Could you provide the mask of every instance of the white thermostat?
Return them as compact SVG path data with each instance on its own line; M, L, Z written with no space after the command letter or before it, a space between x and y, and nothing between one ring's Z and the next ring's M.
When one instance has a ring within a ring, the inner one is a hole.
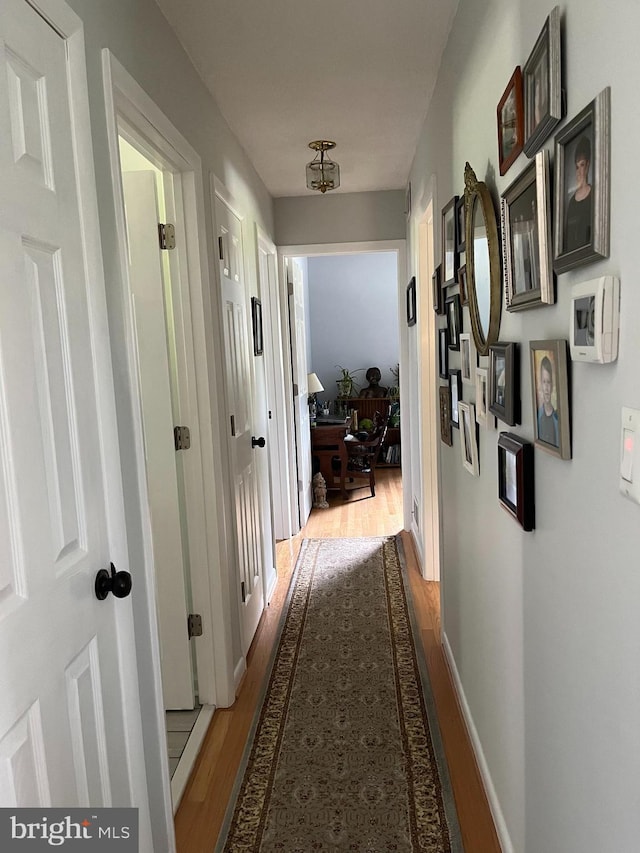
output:
M570 344L571 358L575 361L606 363L616 361L618 352L620 288L618 278L614 276L604 276L573 286L571 296Z

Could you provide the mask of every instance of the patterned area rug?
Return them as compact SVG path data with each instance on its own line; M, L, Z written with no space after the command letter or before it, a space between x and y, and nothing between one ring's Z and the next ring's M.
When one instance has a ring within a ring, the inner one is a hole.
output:
M304 540L283 617L281 636L263 698L217 850L231 851L428 851L432 853L463 850L421 650L418 657L398 546L394 538Z

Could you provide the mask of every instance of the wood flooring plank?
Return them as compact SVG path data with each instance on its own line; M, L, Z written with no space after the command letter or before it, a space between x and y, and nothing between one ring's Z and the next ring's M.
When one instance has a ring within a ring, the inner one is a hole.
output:
M376 471L376 498L371 498L367 487L353 491L345 502L338 491L328 493L329 509L313 511L302 534L276 544L278 583L270 604L261 621L248 656L247 670L233 707L215 712L197 762L175 818L178 853L211 853L217 839L242 755L275 639L290 580L303 538L395 535L402 526L401 469L390 468ZM402 535L411 587L433 691L466 853L501 853L484 789L440 640L440 615L439 584L422 580L410 535L404 531Z

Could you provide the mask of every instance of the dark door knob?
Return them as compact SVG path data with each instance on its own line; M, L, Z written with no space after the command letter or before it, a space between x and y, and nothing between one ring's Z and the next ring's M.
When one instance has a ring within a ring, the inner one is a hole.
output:
M255 448L257 446L261 448L264 448L266 443L265 438L263 437L256 438L254 435L252 438L252 448Z
M110 572L105 569L99 570L96 576L94 588L96 597L100 600L104 600L111 591L116 598L122 598L126 597L130 594L132 586L132 579L130 573L123 571L116 571L114 564L110 563Z

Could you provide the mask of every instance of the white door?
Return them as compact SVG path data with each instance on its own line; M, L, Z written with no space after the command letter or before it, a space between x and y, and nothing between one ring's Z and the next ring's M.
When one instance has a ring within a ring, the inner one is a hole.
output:
M86 97L79 101L77 59L67 59L66 43L24 0L2 0L0 7L0 395L0 806L134 805L140 807L142 824L148 823L147 794L140 777L144 778L135 659L130 598L97 600L94 590L95 574L127 549L112 536L123 520L121 489L113 472L119 469L111 381L107 360L106 313L101 275L91 276L91 219L85 218L87 194L78 195L79 183L86 189L86 174L73 160L89 144Z
M187 629L188 612L176 452L175 447L168 342L158 230L159 218L156 193L156 176L152 170L122 173L127 228L130 283L135 321L139 389L144 435L147 484L151 521L156 582L164 706L166 710L194 708L194 694L190 642Z
M250 359L254 350L248 331L241 221L217 195L215 213L218 241L224 338L226 395L228 404L227 425L233 493L239 575L238 582L241 603L243 651L248 651L264 607L263 576L263 559L260 510L258 495L258 468L256 454L265 452L262 448L253 446L254 435L253 428L253 379Z
M296 436L296 452L298 472L299 514L300 527L305 525L311 511L312 499L312 468L310 426L307 385L306 326L304 304L304 286L302 270L296 260L292 259L287 266L290 271L289 294L290 323L294 390L294 412Z

